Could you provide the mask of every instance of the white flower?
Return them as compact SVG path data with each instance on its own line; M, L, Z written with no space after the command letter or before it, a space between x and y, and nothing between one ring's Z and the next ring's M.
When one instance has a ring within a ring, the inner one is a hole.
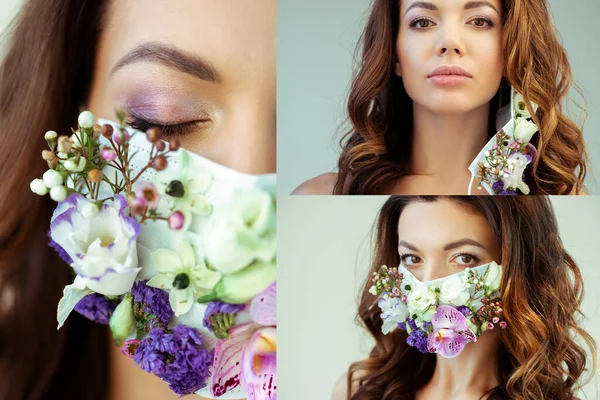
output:
M99 210L98 206L94 203L86 203L82 208L82 213L85 218L91 218L95 217L99 214Z
M51 220L51 237L54 242L63 249L71 259L71 265L84 282L85 287L100 294L114 296L124 294L130 290L139 271L137 258L136 241L139 231L139 223L126 214L127 202L123 196L116 195L113 204L104 204L97 216L90 218L84 217L82 209L92 201L74 193L58 205Z
M210 293L216 285L221 280L221 273L208 269L206 265L201 261L197 261L193 249L189 243L182 239L177 253L166 249L160 249L152 253L152 261L159 273L147 282L148 286L154 287L169 291L169 295L170 305L177 317L186 313L190 310L197 299Z
M524 144L528 143L531 139L534 134L538 131L537 125L533 122L521 117L517 117L515 123L515 129L514 136L515 140L520 138Z
M450 277L444 281L441 287L440 300L443 303L448 305L461 306L465 304L469 300L470 296L469 291L464 284L464 280L461 280L457 275Z
M43 181L46 186L47 187L51 189L52 188L56 186L60 186L63 185L63 178L61 174L57 171L52 169L48 169L43 175Z
M79 115L78 120L78 124L83 128L92 128L95 122L95 118L93 114L89 111L84 111Z
M273 198L269 193L261 190L238 190L235 195L235 201L228 207L224 207L208 221L205 233L205 244L207 261L213 268L225 274L231 274L242 269L255 260L269 263L274 259L276 250L276 212Z
M487 289L488 293L492 293L499 290L502 276L501 266L494 262L491 262L487 269L486 276L486 281L490 283Z
M57 136L57 132L50 130L51 131L47 131L44 136L45 140L49 141L57 139L58 135Z
M531 118L531 114L529 112L527 108L523 97L521 94L517 93L514 99L515 109L515 113L525 118ZM530 103L534 111L534 114L537 110L538 106L534 103Z
M65 200L66 199L68 194L67 190L65 186L55 186L50 189L50 195L51 199L57 202L61 202Z
M157 175L154 182L157 188L167 200L172 211L180 211L184 216L184 223L183 230L187 230L192 218L192 213L203 216L208 215L212 212L212 206L205 194L209 187L212 181L212 176L209 171L199 169L195 167L187 151L180 149L181 154L179 165L174 168L170 168L162 172Z
M41 179L38 178L33 180L30 184L30 188L32 192L41 196L42 196L48 193L48 187L43 183L45 182Z
M399 323L405 322L409 314L405 303L401 302L399 298L393 298L386 294L381 297L378 302L378 307L382 310L381 317L383 321L382 330L383 334L387 334L395 329Z
M514 160L514 164L510 164L515 167L509 171L505 170L503 175L502 180L504 184L504 189L511 189L515 190L518 189L525 194L529 194L530 190L528 186L522 179L524 171L529 163L530 162L524 154L517 152L513 154L508 158Z
M413 289L407 296L407 304L412 314L425 312L424 311L428 308L436 303L436 296L426 285L422 284L417 284Z

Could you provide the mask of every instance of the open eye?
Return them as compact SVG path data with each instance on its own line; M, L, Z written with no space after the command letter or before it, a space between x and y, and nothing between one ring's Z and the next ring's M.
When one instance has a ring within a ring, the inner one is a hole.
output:
M419 264L423 262L423 260L419 257L415 255L411 254L405 254L400 256L400 258L403 265L408 266Z
M457 264L462 266L469 267L476 265L480 261L479 258L473 255L465 253L456 256L452 261L453 262Z
M482 28L490 28L494 26L494 24L489 18L483 17L476 17L470 21L471 24L477 27Z
M428 28L434 25L433 21L427 18L422 18L422 17L414 20L410 22L409 26L413 29L418 30Z

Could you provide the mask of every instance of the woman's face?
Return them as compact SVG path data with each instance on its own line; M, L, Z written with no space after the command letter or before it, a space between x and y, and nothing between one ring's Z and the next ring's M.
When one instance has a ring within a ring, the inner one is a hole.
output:
M498 90L502 76L504 64L502 45L502 2L498 0L478 1L456 0L432 0L426 1L402 0L400 7L400 25L396 43L397 60L395 67L396 74L402 77L405 89L410 97L415 103L436 113L451 114L464 113L488 104ZM442 77L436 74L448 74L448 71L435 72L441 66L459 67L466 76Z
M481 215L473 211L469 206L445 199L432 202L412 202L402 211L398 225L398 252L403 265L421 281L428 281L448 276L460 272L468 267L474 267L488 263L492 261L501 262L501 253L494 235L486 219Z
M242 1L232 0L207 1L187 0L170 1L164 0L141 1L122 0L111 2L105 20L105 24L99 43L92 88L88 108L97 116L116 121L114 109L123 108L131 117L132 126L143 131L152 126L162 126L164 132L179 138L183 147L239 171L256 174L275 172L276 109L275 66L275 0Z

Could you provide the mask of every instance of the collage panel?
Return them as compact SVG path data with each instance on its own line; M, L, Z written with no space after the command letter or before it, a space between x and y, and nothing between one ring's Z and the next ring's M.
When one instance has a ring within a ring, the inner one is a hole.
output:
M600 278L596 258L600 221L600 205L595 197L545 197L421 196L298 197L283 197L279 203L279 286L281 295L278 304L280 328L279 379L281 397L292 400L314 398L340 400L355 399L598 399L597 344L600 334L597 282Z
M595 16L600 14L600 2L545 0L526 1L494 0L473 3L467 0L373 0L285 1L278 1L278 41L279 187L282 194L353 195L377 195L600 194L593 172L599 168L600 150L600 82L595 71L600 62L594 40L582 40L600 35Z

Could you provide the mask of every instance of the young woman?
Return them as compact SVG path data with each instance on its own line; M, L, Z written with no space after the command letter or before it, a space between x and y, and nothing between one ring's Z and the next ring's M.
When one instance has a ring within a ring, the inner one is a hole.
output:
M573 399L586 367L586 345L595 355L596 343L577 323L583 292L583 284L579 268L563 247L549 200L545 197L513 198L471 197L391 197L381 209L376 228L376 244L372 269L362 291L358 313L359 318L376 342L368 359L352 364L335 389L334 399L516 399ZM394 268L401 274L401 283L395 284L398 275L391 271L387 288L380 278Z
M527 123L534 131L523 135L511 134L509 140L524 139L518 144L528 157L510 185L504 174L504 188L519 194L581 194L588 161L581 129L563 113L561 104L573 83L566 52L558 40L546 1L494 0L473 2L465 0L440 1L392 0L375 0L361 40L362 54L349 94L348 114L352 127L343 140L337 173L327 173L306 182L296 189L295 194L486 194L492 190L478 184L479 167L487 162L480 152L493 151L490 141L507 123L503 110L513 102L512 90L523 97L516 100Z
M156 125L164 134L177 137L183 147L227 168L250 174L275 173L275 1L245 2L230 1L204 2L189 0L170 2L28 0L13 23L0 72L0 116L4 154L0 163L0 212L3 216L0 226L0 399L164 399L176 397L162 381L140 369L114 346L107 328L74 314L63 328L56 330L56 307L64 286L72 282L69 269L49 247L46 233L55 202L32 194L27 184L46 170L40 155L45 146L44 133L52 129L64 134L77 124L77 116L82 109L91 110L97 117L115 121L116 108L128 112L131 126L143 131Z

